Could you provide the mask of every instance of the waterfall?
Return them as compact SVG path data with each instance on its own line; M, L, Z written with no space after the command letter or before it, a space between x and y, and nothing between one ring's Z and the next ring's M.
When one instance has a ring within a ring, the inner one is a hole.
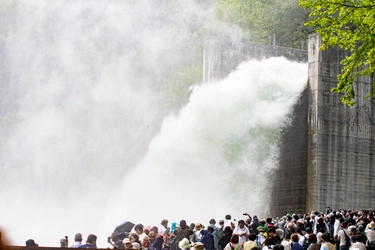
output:
M59 246L59 240L67 235L73 244L74 233L81 232L85 240L89 233L98 234L98 247L108 247L106 240L116 225L126 220L147 225L156 224L164 217L177 222L181 219L206 224L211 217L218 220L228 213L239 219L244 211L265 215L269 198L267 190L273 169L277 168L278 140L281 130L290 123L288 114L305 86L307 78L307 66L278 58L243 63L224 80L210 83L197 83L192 89L189 103L179 111L165 116L160 107L163 103L160 93L162 81L173 71L192 63L191 33L209 22L203 9L192 1L177 1L172 5L156 1L139 0L135 1L31 1L6 1L0 6L1 18L0 54L2 59L0 70L1 83L0 94L0 178L1 218L0 227L12 245L24 245L27 239L32 238L41 246Z

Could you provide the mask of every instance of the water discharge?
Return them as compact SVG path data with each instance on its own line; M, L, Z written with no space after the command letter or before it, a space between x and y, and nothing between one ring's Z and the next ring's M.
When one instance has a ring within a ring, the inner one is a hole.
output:
M227 212L239 219L244 211L266 215L268 198L266 187L271 179L269 173L277 167L278 141L281 130L289 124L289 112L307 83L307 68L306 64L293 63L281 58L273 58L260 62L252 61L244 63L224 81L195 84L188 104L177 113L166 116L161 96L163 82L173 72L194 63L197 46L193 46L192 39L211 22L205 8L194 1L177 1L168 4L161 1L83 1L32 1L5 1L0 5L1 17L0 53L2 58L0 70L1 83L0 94L0 200L0 226L15 245L23 245L28 238L33 238L42 246L59 246L59 239L68 234L71 243L76 232L81 232L85 239L89 233L97 233L99 247L107 247L106 240L116 225L125 220L153 225L165 218L175 222L183 218L191 222L207 223L211 217L221 219Z

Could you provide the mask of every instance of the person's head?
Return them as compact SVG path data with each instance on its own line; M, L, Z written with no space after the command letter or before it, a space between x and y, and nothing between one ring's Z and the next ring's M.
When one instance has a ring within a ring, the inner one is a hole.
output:
M284 246L280 244L276 244L273 248L275 250L284 250Z
M310 235L309 233L308 242L311 243L317 243L317 236L315 234L311 233Z
M251 241L255 241L257 236L255 235L257 234L251 233L249 236L249 240Z
M322 240L323 242L323 234L320 232L318 232L317 235L317 241L321 242Z
M230 239L230 242L234 244L238 244L239 240L239 236L237 235L232 235Z
M144 228L143 224L137 224L134 228L135 232L139 235L143 233L143 228Z
M133 249L138 250L140 250L141 247L139 243L137 242L133 242L132 245Z
M290 240L291 236L291 234L285 234L285 235L284 239L288 241Z
M137 234L133 233L131 234L130 234L129 238L131 242L131 243L138 242L139 244L139 236Z
M276 228L274 227L270 227L269 229L268 227L268 233L271 235L269 236L274 236L276 233Z
M356 234L355 237L356 242L363 242L363 238L362 234Z
M125 238L124 240L123 238L122 244L123 242L124 249L129 250L129 249L133 249L133 247L132 243L129 238Z
M148 235L150 241L156 240L155 239L155 235L154 231L150 231Z
M155 232L154 233L154 235L158 234L158 227L157 226L153 226L151 229L151 231Z
M267 218L266 220L267 224L271 224L272 222L272 218Z
M227 225L224 229L224 234L229 235L233 234L232 233L232 229L228 226Z
M185 229L186 229L187 224L185 220L180 220L180 224L179 222L180 226L180 228L184 230Z
M162 225L165 227L169 226L168 225L168 220L167 219L163 219L161 222L161 226Z
M292 242L298 242L298 238L299 238L297 233L295 233L291 235L291 238Z
M97 236L93 234L90 234L87 239L86 243L91 245L96 246L96 244Z
M348 229L349 233L350 236L354 236L356 232L356 230L354 226L350 226Z
M226 221L227 220L231 220L231 216L232 215L228 214L226 215L225 216Z
M77 242L82 242L83 238L82 239L82 234L80 233L76 233L75 236L74 241Z
M325 242L329 242L330 240L330 234L328 233L324 233L322 236L323 241Z
M150 242L148 236L144 236L141 243L143 249L148 249L150 246Z
M216 220L215 219L211 219L209 222L210 225L215 225L216 224Z
M28 239L25 243L27 247L38 247L38 243L37 245L33 239Z
M264 240L263 244L264 246L268 246L273 245L273 241L272 237L268 237Z
M210 226L209 227L208 225L207 230L209 233L213 233L214 232L214 228Z
M220 220L219 223L220 226L223 226L224 224L224 220Z
M245 224L245 221L243 220L239 220L238 223L239 228L244 228Z
M204 246L203 243L199 242L195 242L192 248L190 249L195 250L204 250Z

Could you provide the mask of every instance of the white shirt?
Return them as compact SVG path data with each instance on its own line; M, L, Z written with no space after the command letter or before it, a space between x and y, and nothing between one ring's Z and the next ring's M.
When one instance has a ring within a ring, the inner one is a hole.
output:
M338 233L341 229L341 224L339 220L337 219L336 218L334 225L334 237L338 235Z
M161 224L158 226L158 233L162 235L164 235L164 232L168 229L166 228L165 227L165 226Z
M239 244L241 244L247 241L247 237L250 233L248 228L245 225L243 228L237 227L233 230L233 234L238 234L239 236ZM241 236L243 235L241 234L247 234L245 235Z

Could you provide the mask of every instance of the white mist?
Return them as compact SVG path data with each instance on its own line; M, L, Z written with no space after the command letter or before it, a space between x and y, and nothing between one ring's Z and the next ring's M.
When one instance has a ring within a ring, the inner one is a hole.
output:
M227 212L239 219L244 210L261 215L268 209L267 183L266 173L277 167L277 145L279 133L289 122L287 116L306 83L308 66L279 59L244 63L226 80L195 86L189 104L178 114L163 118L160 111L160 85L167 75L165 70L189 64L191 35L197 26L208 25L207 15L195 1L175 1L171 13L161 2L141 0L137 1L28 1L6 1L1 6L0 66L2 110L0 136L0 226L13 245L24 245L27 239L32 238L41 246L59 246L60 239L67 235L72 243L75 233L81 232L85 240L89 233L98 234L98 247L108 247L106 240L116 225L125 220L154 225L164 218L206 223L212 217L220 220Z

